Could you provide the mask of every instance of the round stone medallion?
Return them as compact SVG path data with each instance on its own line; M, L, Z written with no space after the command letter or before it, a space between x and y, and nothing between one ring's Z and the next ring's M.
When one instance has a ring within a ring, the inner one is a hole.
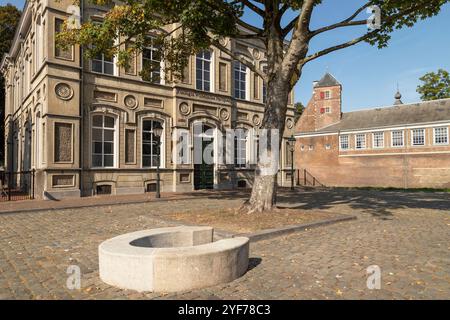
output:
M73 90L68 83L58 83L55 87L55 92L58 97L63 100L68 100L72 98L73 94Z
M258 125L257 126L261 124L261 120L259 116L260 115L254 115L252 119L254 125Z
M230 116L230 114L228 110L224 108L225 109L221 109L220 112L220 118L223 120L228 120Z
M182 115L188 115L190 112L191 111L189 105L186 103L184 102L179 105L179 110Z
M137 107L137 102L136 98L132 95L127 95L126 97L125 95L124 102L125 106L130 109L133 109Z
M294 125L293 120L290 118L289 117L286 121L286 125L288 129L292 129Z
M261 58L261 54L259 50L255 48L252 53L253 53L253 57L258 60Z

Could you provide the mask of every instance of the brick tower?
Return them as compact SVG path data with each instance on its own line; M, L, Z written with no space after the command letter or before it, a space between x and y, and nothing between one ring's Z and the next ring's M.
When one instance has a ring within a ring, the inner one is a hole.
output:
M338 122L341 118L341 98L342 86L331 74L327 72L320 81L314 82L313 87L313 96L306 107L302 116L297 123L297 131L315 131Z

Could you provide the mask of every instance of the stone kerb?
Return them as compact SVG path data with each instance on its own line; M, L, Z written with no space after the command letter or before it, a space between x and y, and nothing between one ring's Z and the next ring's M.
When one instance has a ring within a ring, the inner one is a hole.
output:
M247 272L249 255L249 238L243 237L230 238L213 242L213 227L180 226L139 231L126 234L104 241L99 247L99 264L100 278L108 284L125 289L130 289L139 291L170 292L195 289L232 281Z

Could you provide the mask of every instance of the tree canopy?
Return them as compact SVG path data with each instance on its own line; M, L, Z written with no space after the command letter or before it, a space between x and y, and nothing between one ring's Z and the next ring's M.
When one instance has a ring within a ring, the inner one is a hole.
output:
M449 72L443 69L440 69L436 72L430 72L421 77L422 84L417 87L417 92L421 95L421 99L425 101L440 99L450 98L450 77Z

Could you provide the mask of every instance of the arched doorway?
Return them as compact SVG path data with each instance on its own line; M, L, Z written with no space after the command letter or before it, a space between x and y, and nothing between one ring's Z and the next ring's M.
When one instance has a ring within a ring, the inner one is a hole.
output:
M194 190L209 189L214 189L214 164L212 160L214 157L214 127L202 122L195 122L194 127ZM205 154L211 157L204 157Z

